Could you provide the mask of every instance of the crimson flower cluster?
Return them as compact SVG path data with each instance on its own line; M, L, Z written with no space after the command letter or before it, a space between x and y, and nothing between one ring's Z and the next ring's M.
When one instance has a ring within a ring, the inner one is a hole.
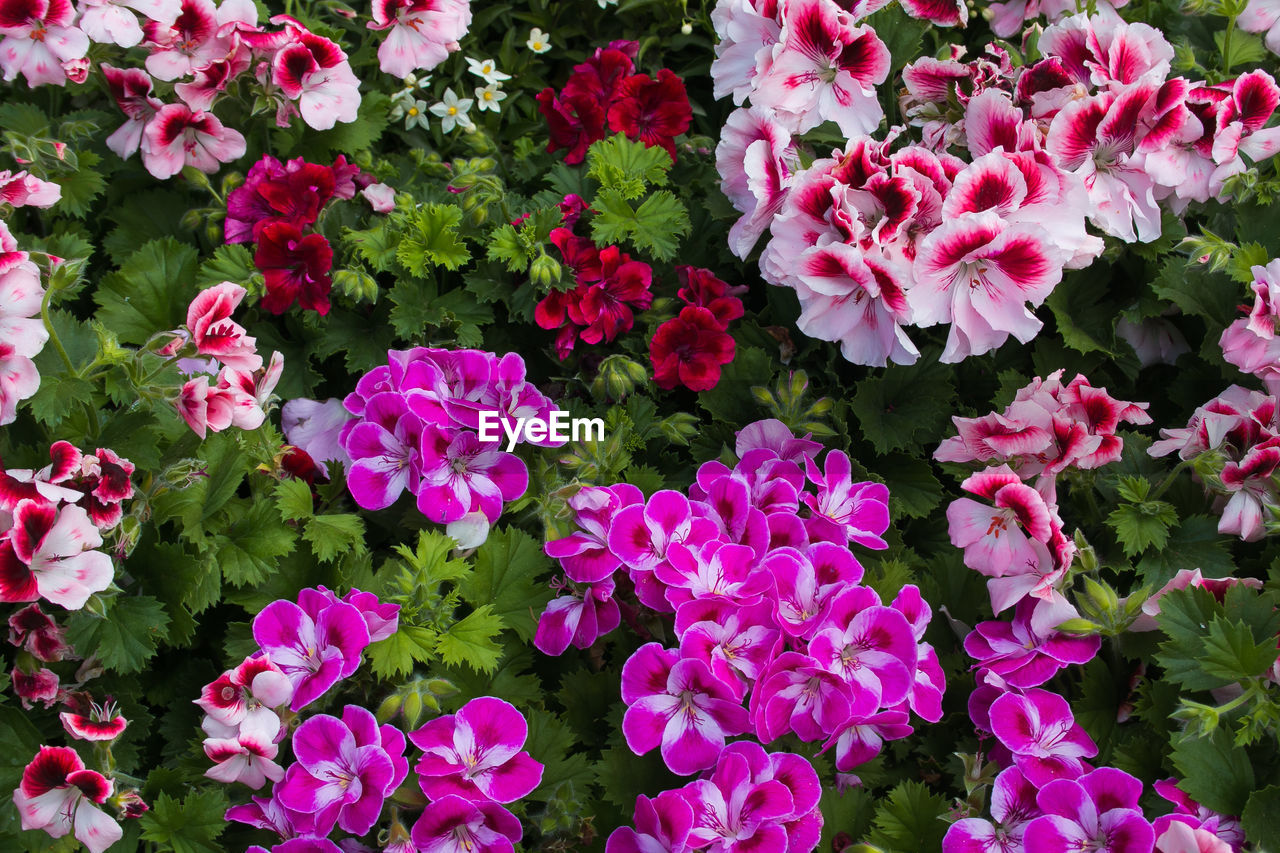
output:
M574 67L574 72L559 93L547 86L537 97L539 109L548 122L550 137L548 152L566 148L565 162L571 164L583 162L589 145L604 138L608 132L625 134L629 139L642 141L647 147L661 146L676 160L674 139L689 129L692 113L683 81L672 71L662 67L655 77L635 71L634 61L639 51L639 43L634 41L615 41L596 50L585 62Z
M341 154L331 166L309 163L299 157L284 164L267 154L249 170L245 184L229 193L224 231L226 243L256 242L254 262L266 281L266 293L260 304L271 313L281 314L297 301L304 308L325 315L330 307L332 247L324 235L310 231L330 200L351 198L372 181Z
M661 388L672 389L681 385L694 391L710 390L718 383L722 366L732 361L737 346L728 331L729 322L743 316L744 310L739 295L747 291L745 284L731 287L708 270L679 264L675 269L681 285L677 295L685 304L678 316L659 325L650 343L650 357L655 369L654 380Z
M591 344L610 342L633 327L634 311L647 309L652 303L652 269L648 264L634 259L614 245L598 249L591 239L574 235L571 225L554 229L549 236L564 262L574 273L575 287L567 291L552 291L539 302L535 310L535 319L540 328L558 331L555 343L557 355L562 361L569 356L578 340Z
M944 677L935 652L922 638L932 614L914 586L905 587L887 607L873 589L859 584L864 572L848 544L886 548L881 536L889 524L886 487L853 480L849 456L830 450L820 468L815 459L822 445L793 435L780 421L761 421L740 430L735 448L740 460L732 469L720 461L705 462L688 494L664 489L647 498L631 484L583 488L569 500L579 530L544 547L564 568L563 593L550 603L539 622L534 644L546 653L561 654L570 644L584 649L621 622L615 576L621 571L644 607L674 616L675 649L653 642L642 646L622 668L623 735L637 755L658 749L670 770L684 776L714 768L710 783L729 801L740 803L748 788L769 779L763 754L726 758L726 739L751 732L764 744L788 734L835 749L837 769L845 773L877 755L884 741L907 736L910 710L930 721L940 719ZM813 849L821 825L806 797L780 792L749 824L716 822L712 790L696 783L690 845L733 844L731 830L742 844L770 826L786 825L792 849Z

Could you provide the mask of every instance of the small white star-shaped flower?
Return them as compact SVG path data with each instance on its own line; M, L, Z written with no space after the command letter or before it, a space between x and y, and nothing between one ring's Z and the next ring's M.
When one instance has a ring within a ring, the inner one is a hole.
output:
M474 91L477 108L481 111L487 111L500 112L500 102L506 98L506 93L496 84L490 84L483 87L476 87Z
M533 28L526 45L529 49L536 54L541 54L550 50L552 46L549 35L537 28Z
M442 128L446 133L454 130L455 126L460 126L465 130L469 130L475 127L467 114L473 103L472 99L459 99L452 90L446 90L442 101L433 105L428 109L431 113L441 118Z
M482 78L486 84L497 84L502 81L510 79L510 76L498 70L495 61L491 59L479 60L467 57L466 61L470 72Z

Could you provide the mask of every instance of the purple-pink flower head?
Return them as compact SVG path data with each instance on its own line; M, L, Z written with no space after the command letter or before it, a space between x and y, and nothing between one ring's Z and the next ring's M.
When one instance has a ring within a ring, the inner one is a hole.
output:
M597 639L617 628L621 620L620 608L613 597L615 585L610 578L581 586L565 585L570 594L562 594L551 600L540 617L534 639L534 646L547 655L561 655L571 645L581 649L589 648Z
M606 853L652 853L656 851L688 851L688 836L693 824L693 811L682 790L660 792L653 800L644 795L638 795L634 812L634 827L620 827L612 832L606 843Z
M1100 853L1148 853L1153 849L1155 838L1152 826L1143 815L1138 803L1142 790L1141 781L1115 768L1103 767L1075 779L1059 779L1046 783L1036 795L1037 804L1045 814L1029 823L1024 836L1025 850L1048 853L1071 853L1082 850L1091 850Z
M489 800L500 803L509 803L528 795L541 781L544 766L523 751L529 728L522 714L511 704L494 697L480 697L470 701L456 713L431 720L409 735L410 740L425 753L415 767L421 788L429 799L437 800L454 795L470 800Z
M481 799L474 800L456 795L448 795L429 803L410 831L414 848L421 853L512 853L514 846L522 837L522 827L518 818L497 803Z
M724 853L745 853L788 849L787 834L781 822L795 811L795 807L791 792L786 785L775 779L760 781L753 779L749 759L739 752L724 752L709 779L694 780L685 787L686 797L694 808L694 824L689 837L695 848L706 845Z
M1031 618L1036 606L1036 598L1024 598L1016 606L1013 620L1008 622L999 620L978 623L964 641L965 651L980 664L1001 677L1010 685L1017 688L1037 687L1067 665L1088 663L1097 654L1102 640L1097 636L1076 636L1052 630L1042 634L1032 627Z
M379 727L372 713L357 706L347 705L341 718L321 714L309 718L295 731L292 742L296 762L286 773L277 794L284 807L316 815L317 827L324 833L330 832L335 822L344 830L355 835L366 834L378 820L385 798L393 792L407 773L407 762L403 757L405 737L391 725Z
M918 652L912 627L898 610L874 603L861 588L850 587L833 600L827 617L815 632L809 646L809 654L826 669L838 675L857 691L869 692L877 696L879 707L892 707L907 698L914 683Z
M339 680L352 674L359 666L361 654L370 641L369 629L359 609L347 603L332 603L322 609L315 618L293 602L278 600L265 607L255 618L253 624L254 638L270 659L288 678L294 689L290 709L296 712L318 698Z
M841 544L852 541L873 549L885 549L889 545L880 537L889 526L888 489L883 484L868 482L854 483L851 476L852 466L849 457L842 451L828 451L821 472L811 458L805 457L807 476L819 489L817 495L806 493L801 496L812 513L807 522L811 539L832 541Z
M432 521L443 523L455 521L472 511L481 511L492 524L500 516L503 502L514 500L523 495L528 485L528 472L523 461L517 456L499 450L497 444L482 444L476 433L465 431L452 432L430 424L422 432L420 443L422 485L418 493L418 509Z
M952 825L943 841L943 853L1021 853L1025 850L1024 837L1029 822L1043 814L1036 801L1037 788L1031 784L1017 767L1008 767L996 777L991 794L991 821L980 818L965 818Z
M622 697L628 707L623 719L623 733L629 747L639 756L659 747L665 763L675 774L689 775L714 765L728 738L746 732L750 725L749 715L734 695L734 688L717 678L702 660L678 658L678 653L662 649L656 642L639 648L624 665L622 673Z
M1082 759L1096 755L1098 751L1096 744L1074 720L1069 704L1061 695L1033 687L1022 695L1007 693L995 700L990 707L990 729L1000 742L1012 752L1016 764L1033 784L1042 787L1053 779L1077 779L1087 768Z
M621 560L609 550L608 535L614 517L625 506L644 503L643 496L639 489L629 484L618 484L609 488L589 486L584 487L568 499L567 504L575 513L575 522L578 529L563 538L548 541L544 546L545 553L560 562L570 580L579 583L596 583L610 577L622 565Z

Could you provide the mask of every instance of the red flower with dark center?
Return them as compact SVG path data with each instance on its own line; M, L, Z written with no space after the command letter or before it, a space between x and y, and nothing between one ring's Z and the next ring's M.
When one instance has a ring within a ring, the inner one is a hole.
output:
M667 68L659 69L656 81L645 74L633 75L624 82L619 91L617 100L608 109L608 122L611 130L624 133L632 140L640 139L647 147L662 146L675 162L676 156L674 138L686 132L690 126L692 113L683 81Z
M65 641L61 627L47 614L42 611L38 604L31 604L10 616L8 620L9 630L9 642L16 647L23 649L42 661L49 662L57 661L71 656L71 650Z
M319 234L303 235L299 228L287 222L273 222L263 226L258 235L258 246L254 258L255 265L264 275L267 293L260 302L263 308L275 314L281 314L296 301L305 309L311 309L322 315L327 314L330 306L329 295L332 285L329 274L333 257L332 248L326 238Z
M549 86L537 95L539 110L547 120L550 137L546 151L553 152L562 148L570 149L564 158L567 164L581 163L585 158L587 149L592 143L605 137L606 108L592 95L583 93L558 95Z
M563 90L563 95L582 95L590 97L606 109L620 96L620 88L634 70L633 60L637 47L636 42L620 43L597 49L587 61L574 67L574 73L566 83ZM620 49L618 44L630 46L629 50Z
M66 731L73 738L90 741L112 741L124 731L128 724L125 718L117 712L117 708L110 698L100 705L92 701L87 693L70 693L63 703L69 710L61 712L59 716Z
M660 387L671 390L681 384L693 391L708 390L715 387L721 377L721 366L732 361L736 349L734 340L720 325L715 316L709 309L697 306L687 306L680 312L679 316L658 326L650 345L650 356L655 368L654 380Z
M566 307L569 320L584 327L580 335L584 342L593 344L612 340L619 334L631 329L633 322L633 308L643 310L652 304L652 295L649 290L652 278L651 268L645 263L633 260L614 245L599 251L602 280L573 291L579 297Z
M686 265L679 265L675 267L681 286L676 294L689 305L703 307L710 310L722 327L727 329L729 322L743 316L744 310L738 295L747 291L747 287L743 285L731 287L725 282L714 275L710 270Z

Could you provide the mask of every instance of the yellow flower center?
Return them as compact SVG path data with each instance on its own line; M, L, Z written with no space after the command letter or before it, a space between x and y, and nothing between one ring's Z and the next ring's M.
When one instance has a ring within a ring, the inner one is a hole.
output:
M415 107L411 107L408 111L409 116L416 116L419 114L419 110Z
M492 101L494 96L492 92L483 92L483 96L486 101Z
M457 115L458 111L457 107L451 106L448 109L448 113L450 116Z
M535 41L533 46L533 50L538 51L542 50L543 46L543 42L539 41Z

